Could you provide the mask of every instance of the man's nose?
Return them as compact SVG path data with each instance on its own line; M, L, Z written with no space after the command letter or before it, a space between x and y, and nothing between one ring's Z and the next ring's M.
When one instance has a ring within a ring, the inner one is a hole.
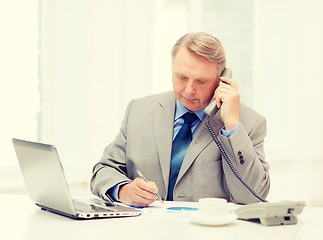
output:
M192 81L188 81L185 88L185 92L190 95L194 94L195 93L195 89L194 82Z

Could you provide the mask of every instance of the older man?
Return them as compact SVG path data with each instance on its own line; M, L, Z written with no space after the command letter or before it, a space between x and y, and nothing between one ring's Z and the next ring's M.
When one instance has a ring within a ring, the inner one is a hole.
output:
M184 201L195 201L203 197L220 197L238 203L247 203L256 202L267 196L270 185L268 166L265 157L263 145L266 132L266 123L264 118L250 108L240 102L240 96L236 82L228 77L220 77L226 63L225 53L221 44L214 36L204 33L191 33L183 36L175 44L172 51L172 73L173 91L134 100L129 103L120 131L114 141L105 148L102 159L94 166L91 187L92 192L102 198L122 202L128 205L137 206L147 206L156 200L156 192L165 200ZM233 171L219 150L218 145L214 142L210 131L214 132L224 151L232 163ZM212 116L205 115L204 110L212 101L216 101L218 111ZM138 176L137 168L149 179L148 183ZM235 171L240 177L240 181L236 175ZM207 127L207 122L212 130Z

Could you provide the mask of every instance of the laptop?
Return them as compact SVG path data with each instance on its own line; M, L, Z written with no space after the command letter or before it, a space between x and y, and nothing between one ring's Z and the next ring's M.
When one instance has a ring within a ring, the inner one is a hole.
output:
M65 177L63 169L55 146L36 142L33 142L12 138L13 144L19 163L20 167L30 198L43 210L49 211L75 219L88 219L101 218L118 217L137 216L141 214L141 211L130 207L124 206L99 199L72 199L70 193Z

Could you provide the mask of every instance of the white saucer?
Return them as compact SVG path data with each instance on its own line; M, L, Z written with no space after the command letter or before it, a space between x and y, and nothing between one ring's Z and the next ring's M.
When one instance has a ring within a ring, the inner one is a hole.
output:
M236 221L237 220L237 216L233 213L229 213L225 216L220 218L216 217L203 217L199 213L195 214L192 214L191 217L191 221L198 224L202 225L213 226L220 226L227 225Z

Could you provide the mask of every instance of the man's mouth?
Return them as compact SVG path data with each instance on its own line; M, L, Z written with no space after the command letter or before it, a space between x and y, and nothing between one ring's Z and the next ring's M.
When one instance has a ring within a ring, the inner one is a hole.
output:
M189 102L192 102L196 100L195 98L188 98L184 97L185 100Z

